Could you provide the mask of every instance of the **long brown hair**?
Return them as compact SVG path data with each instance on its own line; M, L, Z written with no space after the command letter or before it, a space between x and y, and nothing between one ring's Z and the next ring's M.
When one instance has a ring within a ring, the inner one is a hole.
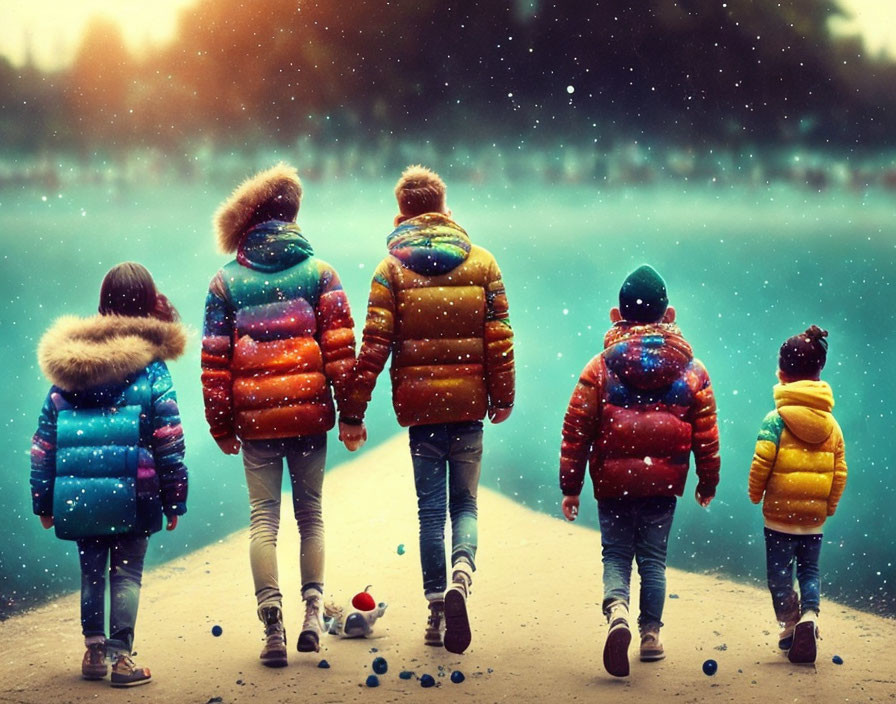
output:
M103 315L118 315L136 317L153 317L166 322L172 322L179 319L178 312L166 297L158 291L150 272L141 264L134 262L124 262L110 269L104 278L100 289L99 313Z

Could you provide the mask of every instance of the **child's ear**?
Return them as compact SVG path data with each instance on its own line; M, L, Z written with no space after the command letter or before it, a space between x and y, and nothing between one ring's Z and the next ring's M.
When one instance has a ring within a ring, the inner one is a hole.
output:
M613 307L610 311L609 317L611 322L614 323L620 322L624 319L618 307Z
M663 316L662 321L664 323L675 323L676 313L674 307L668 306Z
M399 214L395 216L394 221L394 226L396 227L406 220L407 216L400 214Z

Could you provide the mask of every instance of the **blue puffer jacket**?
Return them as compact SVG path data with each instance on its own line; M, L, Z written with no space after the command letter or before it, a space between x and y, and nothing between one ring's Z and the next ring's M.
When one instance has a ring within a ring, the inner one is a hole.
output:
M85 319L70 317L59 319L43 338L37 351L42 370L53 383L43 407L31 451L31 485L34 514L53 517L57 536L66 539L125 534L148 535L161 529L163 513L169 517L186 513L187 471L184 465L184 443L176 397L165 361L183 353L186 337L182 325L153 319L118 316L97 316Z

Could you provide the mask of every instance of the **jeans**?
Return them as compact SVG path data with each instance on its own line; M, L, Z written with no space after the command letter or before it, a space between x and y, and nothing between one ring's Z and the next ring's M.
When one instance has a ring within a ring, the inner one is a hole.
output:
M668 539L676 503L676 497L657 497L635 498L624 497L598 500L598 510L601 533L604 594L603 604L605 611L611 602L619 599L629 604L632 558L636 560L640 577L639 625L642 629L652 626L661 627L666 587L665 569Z
M819 559L822 542L822 534L789 534L765 528L768 586L771 594L776 616L781 623L800 616L800 600L803 612L810 610L818 611L820 602L820 586ZM800 589L800 599L793 588L794 574L794 561L796 565L796 573Z
M280 516L283 463L285 458L291 483L294 514L300 534L300 566L303 589L314 586L323 591L324 549L324 535L321 508L321 497L326 455L326 434L291 438L242 442L243 456L250 506L250 560L258 606L282 605L282 595L279 588L276 550Z
M94 640L105 636L105 607L106 572L108 564L110 591L110 638L105 642L109 653L130 653L133 645L135 624L138 609L144 558L148 544L148 537L122 535L78 539L77 544L81 568L81 619L83 636Z
M477 492L481 466L482 444L482 423L478 421L422 425L409 427L409 441L413 464L418 506L420 553L424 591L427 596L441 596L447 585L447 578L444 529L447 509L451 517L452 539L451 559L453 564L460 558L466 559L474 570L477 545Z

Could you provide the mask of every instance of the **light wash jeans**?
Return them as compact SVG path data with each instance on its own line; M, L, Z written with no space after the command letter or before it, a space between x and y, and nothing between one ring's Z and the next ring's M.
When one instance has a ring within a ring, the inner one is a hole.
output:
M478 421L467 422L421 425L408 428L418 505L420 554L423 577L423 588L426 596L441 596L447 585L447 574L444 532L447 508L451 518L451 556L452 564L463 556L475 570L475 557L477 546L477 493L481 466L482 444L482 423Z
M613 601L619 599L629 604L632 560L636 560L640 577L639 626L643 629L649 626L661 627L666 587L665 569L668 539L677 498L660 496L658 497L632 498L626 497L598 500L598 510L601 533L604 593L604 610Z
M144 559L148 544L148 537L140 536L120 535L78 539L77 544L81 568L81 619L83 636L92 641L105 637L105 594L107 565L110 585L110 637L105 642L109 654L131 653L139 601Z
M250 560L259 608L271 605L282 606L282 595L279 588L276 550L280 516L283 463L285 458L292 487L294 513L300 534L300 564L302 588L315 587L323 592L324 552L324 534L321 510L321 497L326 455L326 434L282 439L250 441L242 442L243 456L250 506Z

